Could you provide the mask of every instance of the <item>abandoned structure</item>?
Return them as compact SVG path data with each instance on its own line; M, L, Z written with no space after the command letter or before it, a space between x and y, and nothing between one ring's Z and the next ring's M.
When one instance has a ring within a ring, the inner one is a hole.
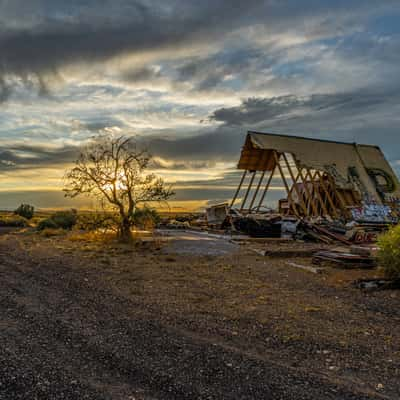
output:
M244 171L238 187L230 205L231 209L234 206L243 214L257 213L263 210L268 192L272 188L273 178L279 177L283 183L287 197L279 201L279 212L284 215L293 215L299 217L323 217L351 219L357 214L372 208L374 213L386 216L398 213L400 201L400 182L378 146L313 139L292 136L252 132L248 132L237 168Z

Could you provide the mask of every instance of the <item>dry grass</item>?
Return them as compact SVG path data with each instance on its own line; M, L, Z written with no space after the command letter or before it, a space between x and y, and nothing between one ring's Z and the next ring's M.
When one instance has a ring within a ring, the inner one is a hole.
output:
M46 228L47 229L43 229L39 234L44 237L49 238L51 237L62 236L66 235L66 231L62 229L58 229Z

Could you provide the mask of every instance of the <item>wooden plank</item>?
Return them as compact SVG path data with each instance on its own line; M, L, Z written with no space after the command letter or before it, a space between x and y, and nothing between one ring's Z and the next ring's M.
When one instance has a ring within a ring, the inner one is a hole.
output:
M258 212L260 209L264 200L268 190L271 183L276 169L276 165L275 165L272 170L267 182L266 187L265 185L264 191L259 203L256 211Z
M286 262L287 265L300 269L310 272L314 273L315 274L319 274L323 272L324 270L321 268L314 267L310 266L303 265L292 262Z
M233 206L234 202L235 202L240 191L245 178L247 173L247 171L246 169L243 173L242 177L235 194L231 202L230 207L231 209Z
M305 168L305 169L307 172L306 176L309 176L310 179L316 196L320 204L324 214L326 215L330 215L329 214L323 201L320 195L318 188L314 179L311 173L309 168Z
M302 169L297 161L295 160L296 167L298 170L307 195L309 202L309 204L313 210L313 212L315 216L319 215L319 213L317 209L313 200L311 192L309 190L307 182L304 176L303 177Z
M329 203L331 207L333 212L333 216L336 218L338 217L337 210L332 198L331 197L324 182L323 177L317 169L316 174L319 179L319 181L325 193Z
M263 180L265 175L265 171L263 171L258 183L257 187L249 207L250 213L251 211L257 196Z
M296 208L290 192L289 187L283 172L282 167L281 167L279 158L277 155L276 151L274 151L274 155L275 161L276 163L285 187L287 193L289 204L292 208L293 211L296 216L300 218L300 217Z
M302 195L297 186L294 175L291 169L285 153L282 153L283 158L285 162L290 175L293 182L293 184L292 188L294 187L295 190L299 199L300 204L304 212L305 216L307 216L307 209L304 202Z
M332 176L330 174L326 173L326 175L332 187L332 189L339 202L340 207L343 215L345 218L348 218L349 214L347 208L346 209L346 204L343 198L336 188L336 185L334 181Z
M255 177L257 171L254 171L251 177L250 183L249 184L244 198L240 210L241 211L243 210L249 194Z

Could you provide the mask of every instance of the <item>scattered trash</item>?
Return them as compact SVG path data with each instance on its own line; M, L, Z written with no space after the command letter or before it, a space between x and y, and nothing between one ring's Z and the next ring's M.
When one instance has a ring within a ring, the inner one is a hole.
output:
M226 203L221 203L223 204L218 204L207 208L206 211L206 218L208 226L216 226L221 227L221 226L224 222L229 214L230 208L228 204Z
M400 280L380 279L359 279L355 281L351 284L356 288L366 290L380 290L399 289L400 287Z
M191 227L189 221L183 221L171 220L164 226L168 229L186 229Z
M279 216L275 216L268 219L257 219L254 217L246 217L238 218L234 219L233 224L236 230L249 235L251 237L270 237L281 238L281 223L280 225L281 217Z
M376 266L376 262L375 258L352 253L347 251L329 250L323 250L315 253L312 259L313 263L318 265L324 263L328 263L335 266L345 268L373 268Z
M332 244L336 242L342 243L348 245L352 243L342 235L330 230L328 226L324 226L302 220L299 224L298 227L298 232L297 237L305 240L309 240L322 242L328 244Z
M303 265L292 262L286 262L287 265L304 270L315 274L319 274L323 272L323 269L310 266Z

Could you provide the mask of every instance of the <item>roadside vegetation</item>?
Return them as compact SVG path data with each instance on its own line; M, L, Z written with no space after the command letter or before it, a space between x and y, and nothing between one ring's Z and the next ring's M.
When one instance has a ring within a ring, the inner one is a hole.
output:
M22 217L28 220L32 219L34 215L34 208L32 205L26 204L21 204L14 212L14 214Z
M378 242L379 250L378 257L379 263L385 274L387 278L392 279L400 280L400 225L397 225L384 234L380 236Z

